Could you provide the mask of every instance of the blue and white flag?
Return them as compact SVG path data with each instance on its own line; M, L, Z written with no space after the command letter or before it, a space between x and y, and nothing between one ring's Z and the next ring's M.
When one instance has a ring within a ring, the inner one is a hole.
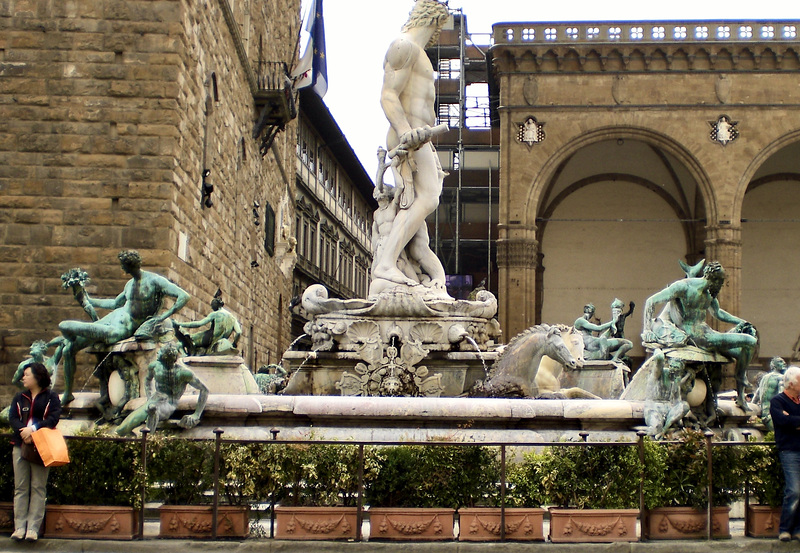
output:
M326 58L322 0L314 0L308 13L304 29L309 33L308 43L297 65L292 73L295 90L313 85L313 90L322 98L327 90L327 62Z

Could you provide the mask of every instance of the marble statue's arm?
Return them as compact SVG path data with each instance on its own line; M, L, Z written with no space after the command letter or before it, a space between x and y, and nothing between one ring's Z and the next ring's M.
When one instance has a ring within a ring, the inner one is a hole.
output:
M400 99L400 95L409 82L413 71L413 60L418 47L410 41L401 37L395 40L390 46L384 61L384 77L380 100L382 108L392 128L399 138L413 130L408 117Z
M173 321L174 326L189 328L197 328L205 325L210 323L212 319L212 314L210 314L198 321L182 322Z
M164 294L175 298L175 301L171 308L162 314L154 316L155 321L162 321L170 317L184 306L190 300L190 295L181 288L167 279L159 275L155 275L159 280L160 287Z

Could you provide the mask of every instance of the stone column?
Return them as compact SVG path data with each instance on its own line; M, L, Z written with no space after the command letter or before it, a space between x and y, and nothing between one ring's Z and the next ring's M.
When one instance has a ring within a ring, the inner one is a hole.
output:
M502 225L501 233L507 236L497 241L497 258L499 277L499 319L503 335L503 340L507 341L518 333L534 324L536 308L536 270L539 247L538 240L524 234L535 233L535 229L518 229L514 233L506 225Z
M726 273L726 282L718 297L720 307L733 315L740 316L741 300L741 278L742 256L741 226L724 222L716 225L709 225L706 229L706 237L705 244L707 261L717 261L721 263Z

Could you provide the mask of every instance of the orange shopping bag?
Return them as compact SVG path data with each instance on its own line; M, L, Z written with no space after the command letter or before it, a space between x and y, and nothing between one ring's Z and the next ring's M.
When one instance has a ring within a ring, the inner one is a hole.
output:
M45 427L39 429L31 434L34 444L42 459L44 465L48 467L55 466L61 466L69 463L68 449L64 438L59 430Z

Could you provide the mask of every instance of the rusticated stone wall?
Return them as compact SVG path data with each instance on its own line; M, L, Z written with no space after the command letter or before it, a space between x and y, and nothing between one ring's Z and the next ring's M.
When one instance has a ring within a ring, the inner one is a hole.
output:
M218 286L229 310L238 315L245 333L239 345L246 360L261 365L288 345L288 312L280 306L289 300L291 276L279 271L279 260L264 252L265 206L269 203L278 218L276 225L292 221L295 123L290 122L263 159L251 134L257 113L247 65L261 60L291 62L299 26L300 0L246 1L211 0L200 3L187 0L63 0L0 0L0 312L0 383L7 383L33 340L54 338L59 320L86 318L69 292L61 289L60 274L78 265L91 275L90 292L100 298L118 295L126 279L115 258L120 249L139 249L146 269L163 274L191 293L192 300L179 316L186 319L203 316ZM201 207L202 169L211 170L209 179L215 186L212 208ZM93 357L82 356L78 387L88 378Z

